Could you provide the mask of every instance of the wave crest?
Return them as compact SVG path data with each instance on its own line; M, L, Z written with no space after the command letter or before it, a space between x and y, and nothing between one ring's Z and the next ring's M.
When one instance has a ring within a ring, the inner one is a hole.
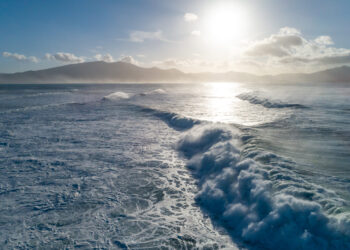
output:
M112 93L103 97L103 100L108 100L112 101L124 99L129 99L130 97L130 95L124 92L115 92L113 93Z
M273 101L268 99L268 98L261 97L260 98L256 92L250 92L248 93L243 93L237 96L236 97L242 100L250 102L252 104L261 105L267 108L307 108L306 106L299 104L295 104L285 103L278 101Z
M186 130L191 128L195 125L200 123L200 121L198 120L183 116L180 115L175 113L154 109L152 108L140 107L142 112L145 112L150 114L162 120L169 126L177 130Z
M156 89L154 90L142 93L139 95L143 96L155 94L165 94L166 92L165 90L161 89Z
M166 93L166 91L162 89L157 89L150 91L141 93L139 94L130 94L120 91L112 93L103 97L103 100L116 101L118 100L129 99L133 97L142 96L157 95Z

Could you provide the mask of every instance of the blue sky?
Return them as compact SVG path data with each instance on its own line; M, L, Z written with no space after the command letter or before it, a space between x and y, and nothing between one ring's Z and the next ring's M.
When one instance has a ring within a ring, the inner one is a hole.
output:
M272 0L233 0L229 1L199 0L195 1L185 0L172 1L168 0L51 0L0 0L0 72L13 72L38 69L85 61L104 60L109 62L121 60L147 67L155 66L165 68L175 67L185 71L223 71L232 70L259 73L275 73L301 71L313 71L350 63L350 37L348 36L350 20L350 1L346 0L329 1L299 0L284 1ZM186 13L194 18L186 19Z

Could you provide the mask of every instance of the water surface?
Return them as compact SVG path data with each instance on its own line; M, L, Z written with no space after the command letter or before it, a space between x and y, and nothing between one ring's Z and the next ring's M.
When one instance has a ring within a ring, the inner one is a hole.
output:
M0 85L0 245L4 248L128 248L132 249L191 248L242 248L254 249L283 247L289 249L345 249L350 246L349 202L350 178L350 87L342 85L255 85L232 83L212 83L208 84L117 84Z

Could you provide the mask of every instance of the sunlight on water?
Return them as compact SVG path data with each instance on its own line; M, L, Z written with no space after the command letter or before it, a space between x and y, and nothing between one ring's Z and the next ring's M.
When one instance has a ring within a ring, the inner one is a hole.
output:
M232 118L237 116L232 116L232 112L235 112L235 106L237 106L237 99L233 97L238 93L242 91L242 89L239 84L229 83L211 83L206 85L206 94L208 97L204 104L207 111L204 118L216 122L232 122Z
M206 98L203 102L202 116L197 118L214 122L239 124L247 126L253 126L271 122L284 116L288 115L288 113L276 113L262 106L252 106L249 102L236 98L241 94L250 92L250 90L239 83L229 82L220 83L216 82L205 84L204 94Z

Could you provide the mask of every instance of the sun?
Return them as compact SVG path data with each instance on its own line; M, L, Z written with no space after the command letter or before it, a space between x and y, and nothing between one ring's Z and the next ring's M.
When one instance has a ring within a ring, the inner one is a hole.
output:
M248 24L248 20L246 10L239 6L233 5L228 4L219 6L211 10L208 14L205 24L205 28L208 40L216 45L227 45L231 43L236 42L244 37L246 33Z

